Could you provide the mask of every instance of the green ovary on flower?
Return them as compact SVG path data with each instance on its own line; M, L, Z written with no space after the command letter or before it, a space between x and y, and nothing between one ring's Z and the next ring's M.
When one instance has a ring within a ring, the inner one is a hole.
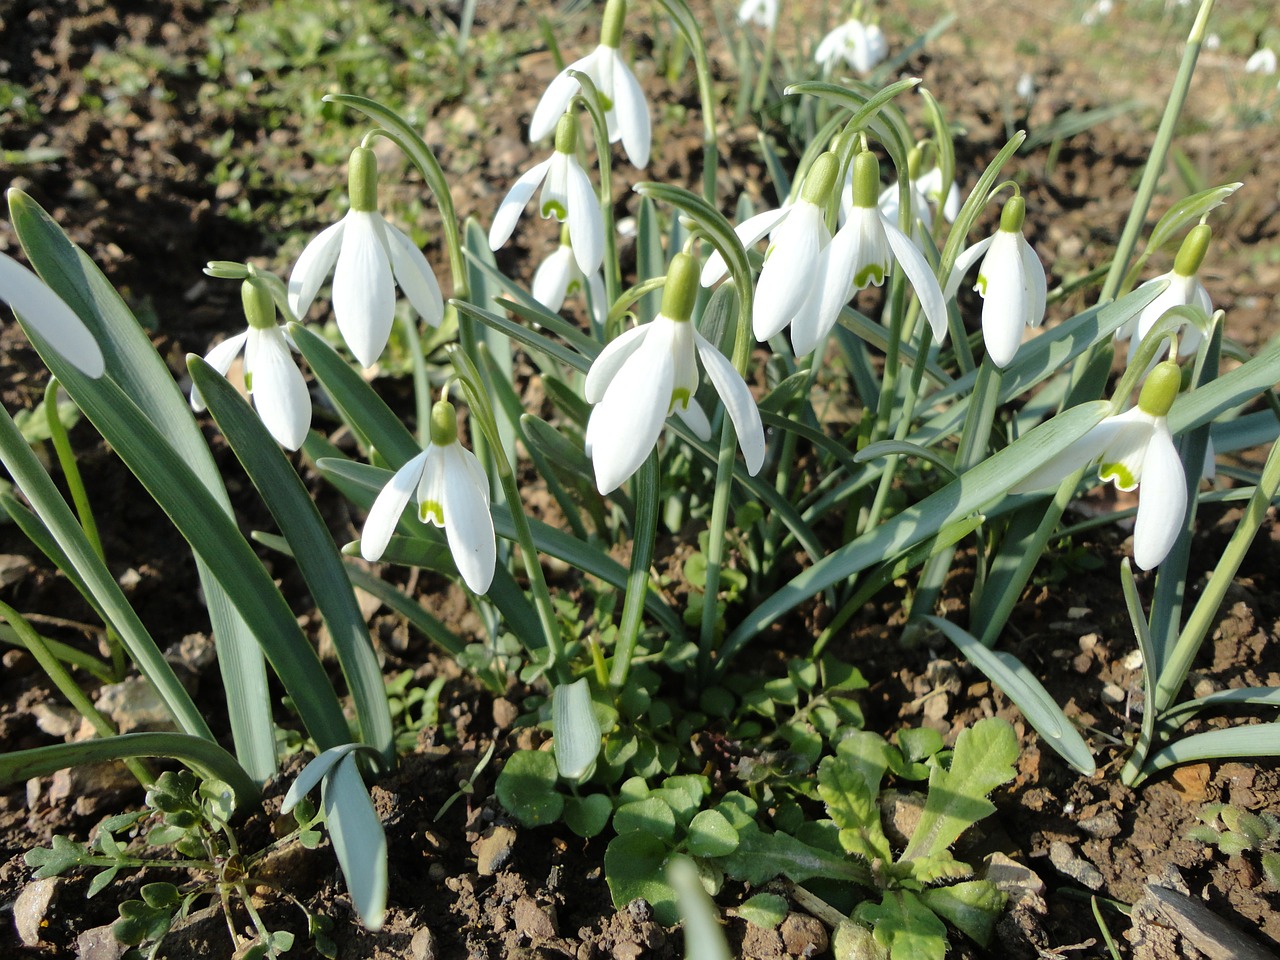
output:
M433 445L444 447L457 441L457 424L456 411L453 405L446 400L440 400L433 405L430 418L430 440Z

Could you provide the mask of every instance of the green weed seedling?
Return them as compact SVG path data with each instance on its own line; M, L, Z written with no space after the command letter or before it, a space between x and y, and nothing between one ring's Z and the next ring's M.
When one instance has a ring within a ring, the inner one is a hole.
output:
M1273 889L1280 889L1280 818L1266 812L1256 814L1225 803L1212 803L1203 807L1196 816L1202 823L1188 831L1188 837L1216 847L1226 856L1242 856L1249 852L1258 856L1265 879Z
M201 898L212 897L220 901L238 957L248 960L277 957L292 948L295 937L290 931L271 931L255 907L249 890L267 882L256 873L268 853L294 842L313 849L320 841L315 808L308 804L294 809L295 829L259 852L244 855L229 822L233 807L232 791L225 783L210 779L201 781L188 771L163 773L147 791L145 809L110 817L100 824L92 840L84 844L56 834L50 847L32 849L24 859L38 879L62 875L76 868L97 868L86 895L92 897L103 891L121 872L146 868L185 871L189 879L179 884L162 880L142 885L139 898L122 901L113 932L119 943L140 949L135 955L153 960L174 922L186 917ZM312 914L291 894L283 892L307 916L308 930L318 954L335 958L337 950L328 934L332 924L328 918ZM247 939L237 931L232 910L237 901L247 915L255 932Z

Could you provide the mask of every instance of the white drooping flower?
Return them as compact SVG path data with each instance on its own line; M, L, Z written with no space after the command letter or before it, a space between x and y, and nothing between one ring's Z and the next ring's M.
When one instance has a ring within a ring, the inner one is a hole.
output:
M888 52L887 40L878 24L863 25L859 20L851 19L830 31L820 43L815 53L815 60L825 74L833 72L841 61L859 73L867 73L885 58Z
M660 313L651 323L634 328L608 344L592 364L585 381L585 398L594 405L586 430L586 449L592 460L599 492L607 495L634 474L655 447L668 416L677 414L701 440L711 439L709 419L694 398L699 382L697 363L699 357L732 422L749 472L754 476L764 463L765 445L761 416L746 384L731 363L694 328L690 319L697 292L697 265L691 256L678 252L669 267Z
M561 242L556 251L546 258L535 271L531 286L531 292L534 299L553 312L560 312L568 293L582 292L597 326L602 328L607 316L606 293L602 276L599 270L586 277L576 261L566 227L562 232Z
M604 13L600 45L590 54L570 64L555 77L537 104L530 122L529 136L531 141L538 141L552 132L581 86L569 71L577 71L589 77L600 95L610 143L621 141L628 159L637 168L647 167L651 143L651 123L648 105L638 81L619 51L626 11L626 0L609 0Z
M879 175L878 161L872 153L863 150L854 157L853 204L849 216L823 252L812 300L805 304L792 321L791 336L796 356L803 356L822 345L836 322L840 311L854 293L869 285L881 285L897 260L914 289L937 342L941 343L947 335L947 310L941 289L930 265L913 241L878 209Z
M1209 316L1213 313L1212 303L1207 291L1197 277L1211 238L1211 228L1206 224L1199 224L1190 231L1181 246L1172 270L1141 284L1143 288L1166 280L1169 286L1136 316L1117 331L1116 339L1130 339L1129 353L1131 357L1137 346L1167 310L1177 306L1192 305L1199 307ZM1201 331L1194 323L1186 323L1180 327L1178 355L1185 358L1195 353L1203 338Z
M0 253L0 301L6 302L33 330L70 363L87 376L96 379L104 373L105 365L101 350L93 335L68 304L33 272L5 254Z
M742 0L737 12L737 19L740 24L752 23L764 29L773 29L776 25L779 9L779 0Z
M364 368L375 364L386 345L394 322L397 284L418 314L431 326L438 326L443 318L443 300L437 280L420 249L402 231L387 222L377 210L377 169L375 156L369 148L357 147L352 151L349 169L350 210L339 222L323 230L306 247L294 267L288 283L289 307L300 320L305 316L326 277L333 271L332 304L338 327L352 353Z
M489 235L490 248L495 251L509 239L524 208L540 184L543 186L539 202L540 216L568 223L574 257L583 273L589 276L600 268L604 255L605 239L603 215L598 198L576 157L577 125L572 114L562 114L556 130L555 148L550 158L536 165L521 176L503 199L495 216Z
M467 587L478 595L486 593L492 581L496 562L496 539L490 510L489 482L477 458L458 441L456 412L452 404L442 399L432 407L428 447L398 470L377 497L367 516L360 543L361 555L370 562L381 558L410 498L416 498L418 520L444 529L452 557Z
M1166 420L1182 380L1177 364L1168 360L1156 366L1144 385L1136 408L1103 420L1081 438L1070 445L1009 491L1024 494L1054 486L1081 467L1098 461L1100 479L1113 482L1118 489L1129 491L1139 487L1139 503L1134 534L1134 561L1144 571L1154 568L1166 557L1184 526L1187 502L1186 475Z
M964 251L957 257L945 294L948 300L954 296L962 277L981 255L982 259L975 288L983 298L982 319L983 337L988 356L997 367L1004 368L1012 361L1022 341L1023 330L1027 327L1037 327L1043 322L1046 308L1047 286L1044 268L1034 250L1026 240L1022 230L1026 203L1020 195L1006 202L998 232Z
M1244 67L1245 72L1258 73L1265 75L1272 75L1277 72L1278 62L1276 53L1270 47L1263 47L1256 50L1247 60Z
M262 280L250 278L242 283L242 302L248 325L247 330L216 345L205 356L206 362L225 377L234 361L243 349L243 382L266 429L281 445L290 450L297 450L305 440L310 426L312 409L306 382L292 356L289 341L282 326L276 321L276 307L270 291ZM193 384L190 396L191 407L197 412L203 411L206 405L198 389Z

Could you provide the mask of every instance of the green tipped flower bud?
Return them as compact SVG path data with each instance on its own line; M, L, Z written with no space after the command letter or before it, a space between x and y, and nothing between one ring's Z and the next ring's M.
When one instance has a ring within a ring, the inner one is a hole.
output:
M879 165L875 155L869 151L863 151L853 158L853 175L852 192L853 206L863 208L877 208L880 190Z
M244 281L241 288L243 309L249 326L258 329L270 329L276 325L276 308L270 291L264 282L250 277Z
M601 31L601 44L617 50L620 47L625 18L627 10L626 0L608 0L604 14Z
M377 208L377 162L374 152L366 147L358 146L352 152L350 156L348 177L350 205L353 211L362 212L374 212Z
M818 206L825 206L835 186L839 168L839 161L834 153L824 152L814 161L805 177L801 192L801 199Z
M660 313L668 319L677 322L688 322L691 317L699 287L697 261L691 256L684 253L677 253L673 258L669 268L663 293Z
M429 433L430 441L433 445L442 447L455 443L457 439L457 418L454 406L446 400L440 400L433 405L431 413Z
M558 121L555 131L554 147L557 152L572 156L576 154L578 138L578 129L576 118L570 113L566 112Z
M1167 360L1156 365L1144 384L1139 397L1138 406L1141 411L1152 416L1162 417L1167 415L1177 396L1182 383L1181 371L1177 363Z
M1212 235L1211 228L1206 224L1198 224L1188 233L1181 246L1174 264L1174 272L1183 277L1195 276L1198 272L1206 254Z
M1021 233L1025 216L1025 200L1020 196L1013 196L1005 204L1001 213L1000 231L1008 233Z

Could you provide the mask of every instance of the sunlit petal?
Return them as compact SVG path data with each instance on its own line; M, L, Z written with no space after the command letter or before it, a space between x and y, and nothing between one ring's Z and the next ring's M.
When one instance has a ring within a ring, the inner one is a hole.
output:
M916 293L924 313L930 324L936 342L941 343L945 341L948 329L946 304L936 277L924 256L907 237L895 225L880 217L889 245Z
M996 234L980 269L978 287L984 299L981 317L983 336L988 355L995 365L1003 369L1013 359L1021 343L1028 313L1028 290L1024 278L1021 252L1019 246L1020 234L1002 230Z
M369 367L377 361L389 338L395 310L395 286L381 227L381 215L368 212L351 211L345 218L346 228L334 275L333 306L339 329L346 343L362 366Z
M700 440L707 441L711 439L711 427L708 418L696 400L690 399L687 406L677 402L674 408L674 412L690 429Z
M1037 328L1043 323L1047 305L1047 282L1044 268L1036 252L1021 234L1019 234L1022 269L1029 285L1027 324Z
M205 361L220 374L225 377L236 357L244 347L248 336L248 330L227 339L213 347L205 356ZM203 411L206 406L198 389L193 382L189 399L192 407L197 413Z
M474 475L465 456L475 457L454 442L440 449L445 485L445 497L443 503L446 535L453 558L464 581L473 592L480 594L487 592L492 581L496 562L496 545L494 529L487 499L487 484L477 488Z
M787 206L778 209L765 211L754 215L745 220L735 228L735 232L745 248L749 249L771 232L790 214L794 207ZM701 271L700 284L705 287L712 286L728 273L728 266L719 250L714 250L708 258Z
M950 301L956 296L964 276L972 266L981 259L995 238L994 233L961 252L956 258L953 268L944 291L944 299Z
M70 363L87 376L98 379L103 373L106 365L100 347L90 330L68 304L33 272L5 254L0 254L0 297L55 350Z
M252 371L252 394L255 408L265 427L280 444L290 450L297 450L306 439L311 420L311 402L305 379L291 354L279 327L259 330L251 327L248 334L250 340L257 340Z
M616 120L624 150L632 164L638 168L646 167L649 160L651 140L651 122L647 103L636 77L620 55L613 58L613 91Z
M529 135L530 141L537 141L553 132L557 123L568 107L571 99L579 90L579 83L569 75L568 70L575 70L590 74L599 54L599 48L590 54L570 64L553 79L537 104L530 122Z
M412 459L396 472L375 500L369 512L361 536L361 554L367 561L376 561L381 557L411 497L418 486L426 463L427 455L425 451Z
M1153 429L1143 467L1134 537L1134 561L1141 569L1148 570L1158 565L1166 556L1183 529L1187 503L1187 490L1184 470L1164 417L1159 417Z
M758 281L753 310L753 330L757 340L766 341L778 333L790 322L810 294L818 253L830 238L823 221L823 213L817 205L802 199L795 204L791 214L777 230Z
M494 218L488 238L490 249L495 251L506 243L510 237L519 218L529 200L545 177L550 167L552 158L548 158L524 173L515 183L501 202Z
M535 272L531 286L531 292L534 299L553 312L557 312L562 308L573 273L574 266L573 253L570 247L562 244L540 264Z
M608 387L624 364L640 346L653 327L652 323L632 328L611 341L594 360L588 371L584 386L584 397L588 403L596 404L603 398Z
M670 407L673 373L670 357L670 329L655 323L651 332L617 372L601 400L591 412L587 434L598 489L603 495L613 491L636 471L656 445Z
M589 275L599 269L603 260L605 239L603 216L598 199L585 172L575 161L571 161L566 172L568 196L568 218L571 243L575 258L584 275Z
M723 402L733 424L749 473L755 475L763 464L765 453L765 442L763 428L758 408L746 384L731 363L707 340L695 331L695 338L698 354L715 389Z
M325 229L309 242L295 264L288 281L288 299L291 311L298 320L304 319L320 287L332 271L339 255L347 223L346 217Z
M438 282L422 251L398 228L384 222L384 233L388 242L392 268L396 282L415 310L429 326L438 327L443 319L444 305Z

